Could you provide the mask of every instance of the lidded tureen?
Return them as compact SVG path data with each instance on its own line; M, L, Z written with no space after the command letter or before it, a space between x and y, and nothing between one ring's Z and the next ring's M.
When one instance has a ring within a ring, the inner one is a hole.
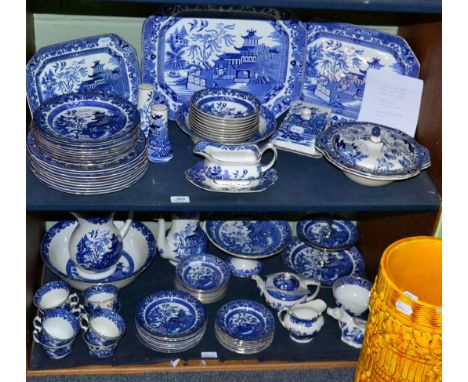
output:
M346 176L357 183L368 186L382 186L397 180L407 179L415 176L430 166L430 153L428 149L421 145L413 138L399 130L384 126L365 122L357 122L353 123L342 123L331 126L317 138L317 147L330 162L343 171Z

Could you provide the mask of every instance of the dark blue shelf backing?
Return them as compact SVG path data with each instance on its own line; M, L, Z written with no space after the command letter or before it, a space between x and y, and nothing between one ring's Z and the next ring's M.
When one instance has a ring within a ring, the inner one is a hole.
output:
M247 1L225 0L204 0L203 4L238 6L269 7L284 8L312 9L331 10L359 11L390 12L417 13L442 13L442 0L290 0L286 1L282 0L251 0ZM200 0L187 0L183 1L177 0L168 0L164 1L156 0L100 0L104 2L121 2L169 4L200 4Z
M215 338L214 325L217 310L226 302L237 299L250 299L265 304L264 299L260 296L254 280L231 277L227 293L220 301L205 306L208 320L207 329L200 343L193 348L181 353L167 354L152 351L141 344L135 334L135 308L139 301L152 293L165 289L174 289L174 276L175 268L166 260L157 255L149 268L130 285L122 289L119 296L123 307L119 313L126 322L127 330L120 342L114 356L110 359L100 360L90 357L81 335L75 340L71 355L59 360L50 360L44 354L41 348L34 344L29 363L30 370L45 370L97 365L110 365L114 366L165 363L178 358L182 360L197 360L201 358L201 352L216 351L220 361L247 360L301 362L352 361L358 361L359 350L350 347L341 342L339 328L337 322L326 314L324 316L325 324L314 340L307 344L297 344L290 339L287 330L283 328L274 315L276 328L272 345L261 353L250 355L237 354L224 349ZM264 274L287 270L278 255L261 261L264 265ZM335 306L331 288L321 288L317 297L324 300L328 306ZM46 268L44 282L59 279ZM229 257L211 246L209 252L223 258Z
M323 159L314 159L283 151L278 151L278 159L274 166L278 174L278 181L267 190L259 193L230 194L210 192L197 188L185 179L185 170L203 159L192 154L193 143L172 121L169 127L174 151L174 158L166 164L150 164L148 172L138 183L122 191L103 195L87 196L66 194L49 188L39 182L27 165L27 211L96 211L101 210L126 211L131 210L144 212L159 211L188 211L209 212L213 211L264 212L361 212L378 211L382 212L419 211L437 211L440 204L440 197L428 175L424 173L412 179L396 182L383 187L367 187L356 184L344 176L342 172ZM190 204L171 203L170 196L189 196Z

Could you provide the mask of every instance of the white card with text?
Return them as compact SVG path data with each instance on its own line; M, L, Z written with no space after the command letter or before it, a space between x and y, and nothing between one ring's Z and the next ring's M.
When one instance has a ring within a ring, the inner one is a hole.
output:
M367 122L371 122L398 129L413 137L414 137L418 119L423 87L423 81L419 79L369 68L366 76L364 93L359 115L358 121Z

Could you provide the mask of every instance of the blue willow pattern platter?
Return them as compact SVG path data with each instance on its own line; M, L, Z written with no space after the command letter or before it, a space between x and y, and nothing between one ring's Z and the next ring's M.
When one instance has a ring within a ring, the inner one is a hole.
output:
M292 236L291 229L287 221L271 220L255 220L235 221L231 220L223 221L212 220L206 222L206 232L209 239L215 246L229 254L238 257L249 259L256 259L268 257L280 252L286 248L290 241Z
M43 102L54 96L71 93L100 92L111 95L117 95L136 105L138 97L138 87L140 78L138 61L136 51L132 46L115 34L106 34L74 40L44 47L39 49L27 65L26 74L27 97L30 111L34 112Z
M302 24L274 9L262 9L222 7L217 10L209 7L200 7L196 9L184 6L172 8L173 13L169 16L151 16L144 22L142 44L142 80L153 84L161 98L155 101L169 105L169 119L175 119L175 113L182 104L187 102L195 91L212 87L225 87L245 91L253 95L277 117L285 111L293 101L300 97L303 82L305 61L306 31Z
M149 333L154 335L172 338L186 337L200 329L204 324L206 320L205 310L202 304L188 293L174 290L163 290L150 295L144 298L136 307L136 320L139 326Z
M399 130L379 125L368 123L342 123L330 127L317 138L317 147L332 164L345 171L365 177L376 179L406 179L414 176L431 165L430 153L428 149L421 145L413 138Z
M208 290L218 288L220 288L229 282L230 272L227 264L221 259L215 256L207 254L189 256L181 261L180 261L176 268L176 275L184 284L187 287L198 290Z
M96 142L116 139L132 132L141 120L136 106L124 99L116 96L110 96L97 93L77 93L53 97L44 102L34 113L34 120L37 127L42 133L62 140L78 142Z
M206 176L206 174L203 159L192 167L185 171L186 179L195 186L207 191L229 193L243 193L262 192L274 184L278 178L276 170L272 168L263 173L261 177L257 179L251 180L246 184L236 185L236 181L234 181L234 185L223 183L216 183L219 182L231 182L229 181L220 181L214 180Z
M223 305L218 311L216 317L216 323L220 330L236 340L255 341L262 340L272 335L275 329L275 321L273 316L269 309L263 305L251 300L234 300Z
M252 137L246 140L244 143L257 143L266 139L272 135L276 128L276 121L274 115L265 107L260 107L260 118L258 132ZM193 138L200 140L205 140L207 139L199 135L190 127L189 120L189 108L188 104L183 104L180 108L176 115L175 119L178 125L183 132L187 134ZM224 144L229 145L229 142Z
M294 239L281 256L285 265L304 277L318 282L323 286L331 286L336 279L346 276L364 276L365 266L362 256L355 247L340 251L325 251L311 247L304 243L299 239Z
M353 222L346 220L320 219L316 219L312 220L303 220L299 221L296 227L298 237L307 244L315 248L333 250L342 250L354 246L358 240L359 234L357 229Z
M118 282L138 275L144 271L152 262L156 254L156 241L150 230L142 223L134 220L131 225L131 229L140 233L146 243L146 254L139 254L140 257L145 259L143 263L138 259L139 263L135 265L135 258L124 250L115 270L111 275L98 281L85 278L78 273L76 266L70 258L68 251L60 248L55 248L56 254L51 253L51 249L56 245L61 245L67 248L69 237L78 223L76 220L64 220L57 223L49 229L42 239L40 247L40 255L45 265L54 273L67 281L75 281L92 285L97 283L102 284L106 284Z
M400 37L354 25L337 23L315 23L311 22L306 24L308 36L305 80L301 99L322 106L329 107L333 110L332 124L344 120L357 120L359 113L364 92L366 72L370 68L413 77L418 77L420 66L418 60L406 41Z

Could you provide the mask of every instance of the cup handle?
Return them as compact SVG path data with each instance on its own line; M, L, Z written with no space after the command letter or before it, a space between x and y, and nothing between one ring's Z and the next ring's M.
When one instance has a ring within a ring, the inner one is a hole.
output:
M74 293L70 294L68 299L71 307L73 308L77 306L79 302L79 295L78 297L77 293Z
M42 321L41 317L37 316L33 319L33 326L39 333L42 329Z
M316 286L316 290L311 294L306 297L305 302L308 302L314 299L318 294L320 290L320 284L315 282L307 282L306 284L307 286L311 285Z
M265 145L260 149L260 158L264 156L262 155L267 151L269 150L273 151L273 155L274 155L272 159L268 164L264 165L261 166L261 170L263 174L265 172L268 170L273 166L276 161L277 157L277 151L275 147L274 147L272 143L269 143Z
M277 316L279 321L284 328L284 317L283 313L287 313L285 312L289 311L289 308L285 307L281 307L279 311L277 312Z
M39 343L37 344L41 344L41 343L38 338L39 331L38 330L34 330L33 333L33 338L34 342Z
M80 320L80 327L86 332L88 330L89 326L89 318L87 313L85 312L82 313Z
M85 312L84 307L83 305L79 304L80 305L76 305L72 310L71 308L71 313L78 319L80 319L84 313Z

